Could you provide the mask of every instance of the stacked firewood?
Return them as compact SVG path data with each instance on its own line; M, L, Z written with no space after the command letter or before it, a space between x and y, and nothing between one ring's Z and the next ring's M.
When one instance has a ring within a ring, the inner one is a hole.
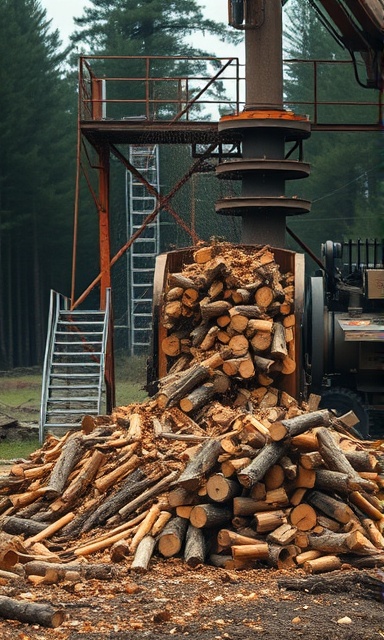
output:
M53 582L72 575L109 576L112 570L108 562L128 561L132 570L145 571L154 552L166 558L181 555L188 565L195 566L204 562L228 568L246 568L264 565L279 567L301 567L310 572L321 572L339 568L344 564L361 567L382 565L384 560L382 531L384 520L381 498L384 481L380 468L381 444L363 442L348 434L342 423L326 410L300 411L297 416L276 421L268 429L251 413L241 413L215 436L175 407L160 411L154 399L140 404L118 409L110 418L84 419L83 429L58 439L50 435L43 446L26 461L12 465L9 474L0 478L1 504L0 577L15 578L15 569L21 566L31 582ZM94 558L96 563L81 564L78 560Z
M246 250L224 244L217 244L195 250L193 263L184 266L181 272L168 274L162 310L161 327L166 333L161 342L161 355L167 359L167 374L160 381L161 392L157 403L162 407L180 402L182 410L189 413L207 404L217 392L230 394L238 391L236 401L246 403L250 388L257 403L266 408L277 406L279 400L276 386L281 378L294 372L296 368L295 347L294 278L293 272L282 273L272 251L266 246L256 250ZM219 370L214 375L209 369ZM189 375L180 375L187 370Z
M9 474L0 477L0 578L24 573L32 583L55 582L71 575L110 576L112 562L128 562L132 571L146 571L154 552L164 558L180 556L192 567L205 562L228 568L263 566L298 567L314 573L339 568L346 563L357 567L383 565L384 555L381 458L382 443L363 442L349 433L347 417L337 418L327 410L319 409L317 395L301 406L287 390L286 382L295 372L295 330L293 274L282 274L268 246L253 252L217 245L197 249L194 261L177 274L169 273L164 295L161 347L167 362L167 372L159 381L157 393L145 402L117 408L111 416L84 417L81 428L60 438L50 434L41 449L11 468Z

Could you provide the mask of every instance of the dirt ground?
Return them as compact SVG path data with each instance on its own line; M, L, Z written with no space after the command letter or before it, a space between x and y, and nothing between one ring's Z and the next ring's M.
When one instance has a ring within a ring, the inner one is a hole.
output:
M147 574L130 574L124 564L118 564L119 578L108 582L92 580L35 586L23 581L12 586L4 585L0 587L0 594L27 602L51 603L55 609L64 609L67 618L58 628L52 629L10 620L0 621L0 637L4 640L52 639L81 640L105 640L174 637L195 640L246 640L250 638L297 640L302 637L312 640L376 640L384 637L384 603L368 598L362 587L358 585L348 592L319 594L279 589L278 582L287 577L305 577L299 571L285 572L262 568L238 572L205 566L191 570L178 559L167 560L153 559Z

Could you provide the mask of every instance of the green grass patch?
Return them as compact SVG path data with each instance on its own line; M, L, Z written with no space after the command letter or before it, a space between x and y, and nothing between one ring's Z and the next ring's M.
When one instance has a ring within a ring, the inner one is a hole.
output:
M38 438L34 439L22 440L8 440L0 442L0 460L25 459L33 452L40 448L40 446Z

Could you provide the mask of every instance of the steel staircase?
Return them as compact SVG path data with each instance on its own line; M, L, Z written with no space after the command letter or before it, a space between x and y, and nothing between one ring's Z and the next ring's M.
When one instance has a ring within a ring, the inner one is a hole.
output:
M69 310L69 300L57 292L51 292L51 299L46 349L43 372L39 433L41 443L47 430L64 433L69 430L78 428L84 415L88 414L97 416L101 414L105 397L105 357L108 335L110 299L110 293L108 289L106 311L94 310Z

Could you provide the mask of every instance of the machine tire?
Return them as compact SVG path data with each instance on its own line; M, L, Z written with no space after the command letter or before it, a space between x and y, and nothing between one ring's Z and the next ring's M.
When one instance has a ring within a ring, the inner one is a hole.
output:
M354 430L358 433L361 438L365 439L369 438L369 416L358 395L348 389L335 387L322 393L320 408L334 410L337 415L340 416L352 410L359 420L359 423L355 425Z

